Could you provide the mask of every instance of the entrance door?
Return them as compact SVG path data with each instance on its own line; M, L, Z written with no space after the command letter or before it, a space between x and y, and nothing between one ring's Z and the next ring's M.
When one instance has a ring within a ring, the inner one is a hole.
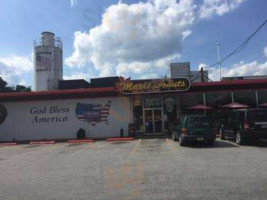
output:
M149 134L153 134L162 133L163 131L163 126L162 113L162 109L146 109L144 113L145 127L145 133Z

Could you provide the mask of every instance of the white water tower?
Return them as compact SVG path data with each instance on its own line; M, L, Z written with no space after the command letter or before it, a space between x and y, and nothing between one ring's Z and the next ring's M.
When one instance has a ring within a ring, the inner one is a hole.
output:
M34 78L35 84L35 88L34 86L35 91L42 91L53 90L58 89L58 83L60 79L61 81L63 77L62 56L62 43L60 38L55 37L54 33L48 32L42 32L42 38L34 41L34 70L35 75Z

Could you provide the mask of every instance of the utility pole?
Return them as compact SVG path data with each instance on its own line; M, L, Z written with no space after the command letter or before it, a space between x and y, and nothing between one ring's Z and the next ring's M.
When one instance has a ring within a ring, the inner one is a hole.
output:
M221 44L217 43L217 52L219 67L220 73L220 81L222 77L221 76L222 75L221 72L221 66L222 68L221 64L220 51L220 45Z

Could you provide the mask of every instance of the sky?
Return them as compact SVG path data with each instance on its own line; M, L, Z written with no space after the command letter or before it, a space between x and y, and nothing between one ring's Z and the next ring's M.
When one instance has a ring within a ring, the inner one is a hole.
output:
M214 81L219 80L219 66L208 67L217 61L217 47L216 42L220 44L221 59L237 47L255 31L267 18L267 0L151 0L144 1L132 0L96 0L0 0L0 76L11 85L22 84L28 86L33 86L33 41L40 38L43 31L51 31L63 41L63 63L64 79L73 79L84 78L90 82L90 78L110 76L122 76L134 79L155 78L160 78L169 74L169 64L173 62L190 62L192 70L198 70L201 66L209 71L209 78ZM267 23L252 39L245 48L222 63L222 76L267 75Z

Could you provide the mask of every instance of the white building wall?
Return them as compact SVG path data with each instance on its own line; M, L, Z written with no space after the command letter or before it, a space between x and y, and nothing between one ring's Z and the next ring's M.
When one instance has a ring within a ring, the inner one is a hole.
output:
M128 136L128 124L131 123L131 119L130 98L124 97L114 97L110 98L79 99L67 100L44 101L26 102L17 102L1 103L7 110L7 116L2 124L0 124L0 141L12 141L14 137L16 141L25 140L60 139L76 138L77 131L81 128L85 129L86 133L86 137L90 137L99 138L120 136L120 129L124 129L124 136ZM105 106L110 100L111 104L107 116L107 123L105 122L93 123L85 121L80 121L75 114L75 109L78 103L82 103L93 106ZM57 112L54 112L56 108Z

